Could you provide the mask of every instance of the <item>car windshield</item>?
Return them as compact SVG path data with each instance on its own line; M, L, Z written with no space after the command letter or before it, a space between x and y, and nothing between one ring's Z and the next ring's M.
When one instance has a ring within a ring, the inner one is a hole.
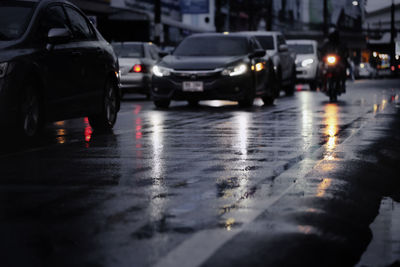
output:
M273 37L271 36L256 36L256 38L259 42L263 48L263 49L268 50L274 50L274 46Z
M173 55L178 56L216 56L214 57L223 56L233 56L244 55L248 53L248 46L247 39L244 37L213 36L212 36L200 36L196 37L191 37L184 40L174 51Z
M141 44L133 44L117 43L113 43L112 45L117 56L121 58L143 58L144 56L144 52L143 45Z
M298 54L312 54L314 53L314 49L313 45L309 44L289 44L289 49L297 53Z
M17 39L23 35L31 18L34 8L35 4L31 2L11 1L0 1L0 41L6 41L13 40Z

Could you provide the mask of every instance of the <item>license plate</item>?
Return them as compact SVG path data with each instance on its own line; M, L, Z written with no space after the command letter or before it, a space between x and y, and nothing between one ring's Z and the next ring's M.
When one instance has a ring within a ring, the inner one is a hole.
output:
M183 82L183 91L192 92L202 92L203 90L203 82L199 81L187 81Z

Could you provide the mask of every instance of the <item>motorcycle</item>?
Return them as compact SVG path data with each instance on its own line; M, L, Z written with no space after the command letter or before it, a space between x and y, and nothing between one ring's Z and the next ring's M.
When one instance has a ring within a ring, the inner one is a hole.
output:
M324 57L323 80L323 84L322 89L329 98L331 102L336 102L339 95L344 92L345 84L345 80L343 77L343 64L341 58L336 54L329 54Z

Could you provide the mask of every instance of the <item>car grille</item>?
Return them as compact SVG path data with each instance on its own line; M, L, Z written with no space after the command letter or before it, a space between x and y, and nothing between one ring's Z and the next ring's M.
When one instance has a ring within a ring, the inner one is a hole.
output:
M216 69L212 70L207 70L195 71L179 70L175 70L171 73L171 77L176 81L188 81L192 80L201 81L213 80L217 78L221 77L221 75L222 69Z

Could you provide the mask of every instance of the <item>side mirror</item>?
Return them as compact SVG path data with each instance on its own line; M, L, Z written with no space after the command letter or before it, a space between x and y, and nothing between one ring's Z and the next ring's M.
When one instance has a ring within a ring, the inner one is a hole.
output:
M52 45L67 43L71 38L71 33L68 29L64 28L53 28L49 30L47 40L48 38L48 43Z
M263 49L256 49L254 52L249 55L249 58L251 58L264 57L266 53L267 52Z
M279 45L279 52L287 52L288 50L288 45L284 44L280 44L282 45Z

